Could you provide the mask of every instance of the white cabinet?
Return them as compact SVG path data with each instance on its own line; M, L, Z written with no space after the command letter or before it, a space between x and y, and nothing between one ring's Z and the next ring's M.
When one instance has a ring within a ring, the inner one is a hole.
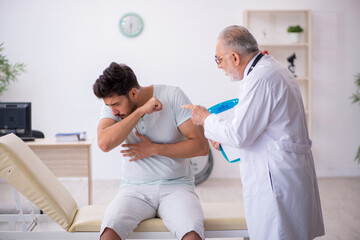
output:
M249 10L244 12L244 24L254 36L258 42L261 51L265 51L286 66L290 65L288 58L295 53L296 58L294 60L296 78L302 94L310 134L311 132L311 12L307 10ZM300 25L304 30L300 35L299 43L293 43L287 31L288 26Z

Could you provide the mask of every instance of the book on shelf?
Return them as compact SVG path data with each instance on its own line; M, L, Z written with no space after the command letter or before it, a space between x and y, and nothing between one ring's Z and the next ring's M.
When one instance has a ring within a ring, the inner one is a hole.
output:
M55 135L56 141L61 142L71 142L82 141L86 140L86 132L71 132L69 133L58 133Z

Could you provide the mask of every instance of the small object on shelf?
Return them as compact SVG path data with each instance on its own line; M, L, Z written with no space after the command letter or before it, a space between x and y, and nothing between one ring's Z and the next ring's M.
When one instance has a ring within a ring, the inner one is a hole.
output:
M263 29L262 34L263 36L261 40L260 41L261 44L267 44L268 42L267 33L267 29Z
M303 28L299 25L295 25L297 26L289 26L287 30L290 40L291 43L299 43L300 41L300 33L304 32L303 31Z
M291 43L296 44L294 43L299 43L300 41L300 33L288 33L289 39Z
M292 55L287 58L288 63L289 61L288 69L289 69L292 74L293 72L294 77L298 77L297 76L295 73L295 66L294 61L296 58L296 56L294 52Z
M57 142L71 142L82 141L86 140L86 132L85 131L83 132L62 133L57 133L55 136Z
M303 32L303 28L299 25L295 25L297 26L289 26L287 30L287 32L292 33L294 32L299 33Z

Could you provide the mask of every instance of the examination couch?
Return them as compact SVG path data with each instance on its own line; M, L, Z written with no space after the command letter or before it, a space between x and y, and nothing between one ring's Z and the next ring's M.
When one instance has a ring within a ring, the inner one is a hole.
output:
M27 198L65 230L59 231L31 231L25 230L21 231L17 230L11 231L10 230L0 231L0 239L98 239L101 222L106 206L98 205L89 205L78 208L74 199L56 177L24 142L14 134L9 134L0 138L0 177L4 179ZM205 238L240 238L249 239L245 220L243 214L241 205L237 203L202 203L205 217ZM170 239L175 237L168 230L160 218L153 218L141 222L134 231L128 238L131 239ZM17 221L19 218L12 218L10 214L7 221Z

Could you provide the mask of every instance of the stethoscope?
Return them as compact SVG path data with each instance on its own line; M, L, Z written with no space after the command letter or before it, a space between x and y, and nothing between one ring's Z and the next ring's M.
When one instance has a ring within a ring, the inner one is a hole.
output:
M250 71L251 72L258 62L264 55L264 53L260 53L255 59L250 68L248 71L247 75L249 75Z

